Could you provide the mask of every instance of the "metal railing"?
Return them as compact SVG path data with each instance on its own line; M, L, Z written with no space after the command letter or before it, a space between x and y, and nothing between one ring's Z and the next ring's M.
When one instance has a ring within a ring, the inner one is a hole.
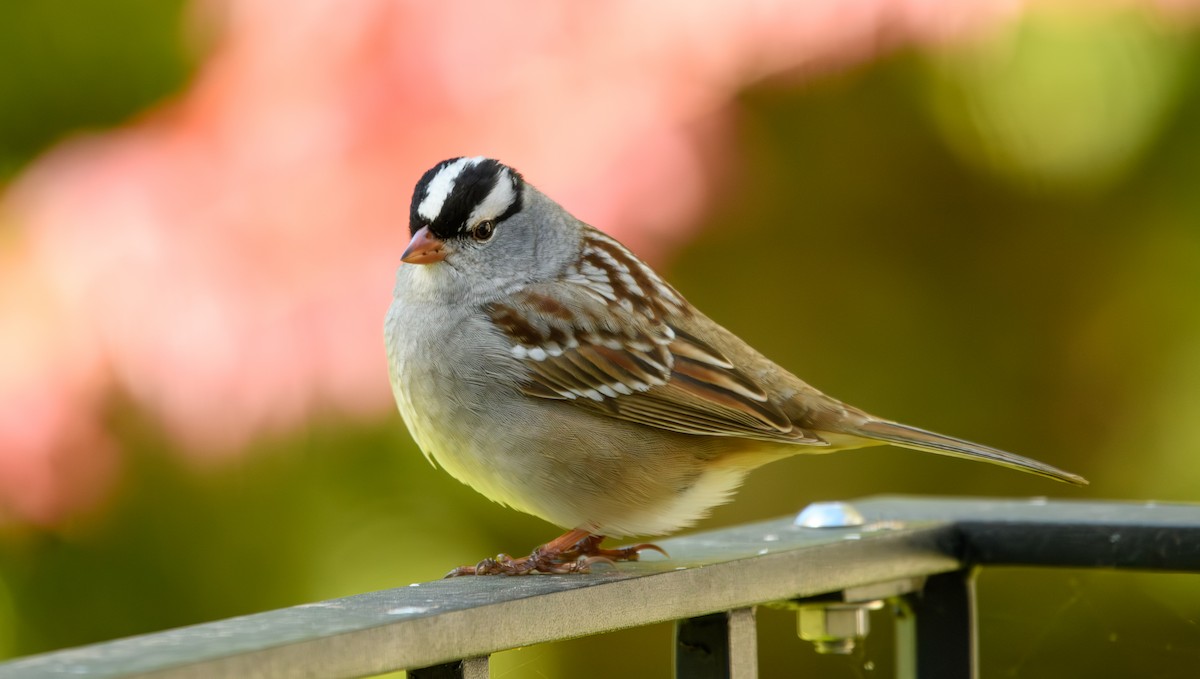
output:
M587 575L457 578L320 602L29 657L0 664L0 677L147 677L181 679L216 677L358 677L406 669L413 678L488 677L488 655L508 649L672 620L677 624L675 659L677 676L747 679L758 673L754 606L783 602L798 608L800 634L825 652L846 652L865 631L866 612L886 600L897 603L898 674L925 679L977 677L973 574L983 565L1026 565L1200 572L1200 505L902 498L882 497L809 507L802 515L660 541L672 558L654 558Z

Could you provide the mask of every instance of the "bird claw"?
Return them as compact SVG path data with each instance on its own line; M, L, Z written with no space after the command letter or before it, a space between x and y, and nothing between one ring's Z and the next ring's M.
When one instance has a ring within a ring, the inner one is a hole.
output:
M538 564L534 560L533 555L519 559L515 559L507 554L502 553L493 558L485 558L473 566L461 566L452 570L444 576L443 579L468 575L522 575L536 569Z
M638 561L640 558L640 551L653 550L661 554L665 557L669 558L669 554L663 549L657 545L650 543L642 543L632 546L613 549L598 549L591 555L610 558L613 561Z
M493 558L484 559L473 566L461 566L450 571L443 578L450 578L471 575L527 575L532 573L555 574L590 573L593 565L602 564L616 568L619 561L638 561L640 551L653 550L669 557L666 551L654 544L644 543L628 547L609 549L599 548L604 536L587 535L566 549L556 548L554 541L538 547L528 557L514 558L506 554L500 554Z

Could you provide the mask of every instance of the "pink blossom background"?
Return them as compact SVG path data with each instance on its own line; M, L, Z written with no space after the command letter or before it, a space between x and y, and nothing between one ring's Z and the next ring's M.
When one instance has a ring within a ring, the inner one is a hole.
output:
M531 0L510 3L293 0L288 2L208 0L195 3L191 24L206 53L193 83L175 98L118 130L67 140L33 164L0 195L0 223L12 233L0 242L0 518L49 526L97 505L112 489L121 472L122 446L107 430L114 401L129 399L197 461L235 456L257 437L288 431L319 414L361 420L394 417L382 349L381 325L406 228L410 186L425 169L447 156L484 154L501 158L586 220L617 236L651 259L667 253L721 188L722 170L738 162L730 143L731 101L738 91L767 77L802 77L852 64L901 45L959 41L1015 18L1026 6L1015 0L859 0L571 3ZM1167 11L1191 11L1195 5L1162 2Z

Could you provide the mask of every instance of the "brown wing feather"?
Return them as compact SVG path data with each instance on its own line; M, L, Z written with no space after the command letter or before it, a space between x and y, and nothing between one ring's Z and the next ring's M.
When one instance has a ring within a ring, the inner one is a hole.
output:
M661 306L642 310L607 303L582 286L555 287L553 313L547 313L549 293L534 286L514 295L510 303L491 305L488 310L498 330L512 343L514 353L528 368L528 380L522 390L530 397L565 400L599 413L658 428L690 434L740 437L825 445L819 437L796 426L759 385L716 348L680 328L690 311L684 308L664 310Z

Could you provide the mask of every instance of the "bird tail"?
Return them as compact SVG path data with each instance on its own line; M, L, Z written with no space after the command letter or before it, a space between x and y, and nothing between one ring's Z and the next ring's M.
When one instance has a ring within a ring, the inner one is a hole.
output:
M974 460L979 460L1077 485L1087 485L1088 481L1081 476L1061 470L1045 463L987 446L893 422L872 419L856 425L850 433L859 436L926 452Z

